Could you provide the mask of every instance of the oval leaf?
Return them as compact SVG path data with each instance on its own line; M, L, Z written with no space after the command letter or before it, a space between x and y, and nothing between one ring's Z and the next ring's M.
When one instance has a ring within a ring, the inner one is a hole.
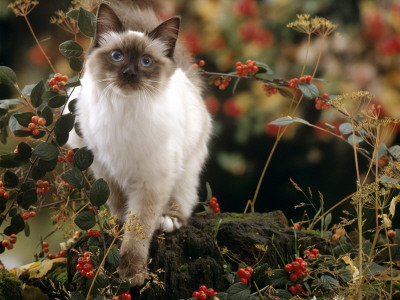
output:
M65 104L67 101L67 100L66 96L62 95L59 94L59 95L53 97L49 100L48 105L49 107L54 108L58 108Z
M319 96L319 91L317 87L313 84L309 83L301 83L300 85L299 83L298 89L301 91L305 98L309 99L313 99Z
M5 66L0 66L0 83L6 84L12 86L16 83L17 80L15 72L10 68Z
M90 191L90 202L94 205L98 207L104 204L105 204L109 197L110 193L110 191L107 182L102 179L99 179L94 182Z
M107 259L107 261L112 267L116 268L119 266L121 259L121 257L119 252L115 244L111 249L106 259Z
M41 113L41 117L43 117L46 121L46 126L48 126L52 124L53 122L53 112L50 107L46 106L42 111Z
M236 283L230 286L227 291L226 291L228 295L228 299L237 300L247 300L250 294L250 290L248 285L240 282L238 283Z
M78 21L79 10L75 9L72 10L68 12L67 13L66 15L72 19L76 21Z
M340 124L339 129L340 133L343 135L351 134L352 132L352 127L351 123L345 122L347 123L344 123Z
M41 159L47 161L53 160L58 158L59 152L59 151L55 145L50 143L41 143L33 150L33 154L37 156Z
M73 57L78 57L82 55L83 51L83 49L80 44L71 40L64 42L63 43L59 45L59 50L64 56L68 58Z
M42 80L37 84L35 85L31 92L31 103L35 108L40 106L42 104L43 100L42 101L42 96L45 90L45 86L43 80Z
M354 139L353 140L353 136L352 134L348 137L347 141L352 145L354 144L352 143L358 144L364 141L363 138L356 135L354 135Z
M79 72L81 71L83 67L83 63L81 59L77 57L70 57L69 60L69 64L72 70L77 71L75 72Z
M284 126L288 125L294 122L294 121L291 117L287 116L286 117L282 117L275 120L269 123L269 125Z
M23 142L21 142L17 147L18 153L23 159L27 159L31 157L32 153L32 148L27 144Z
M78 168L74 167L72 169L66 172L65 173L64 175L65 179L72 187L80 189L81 188L84 186L85 181L84 177L82 173Z
M4 181L5 187L9 188L13 188L17 186L19 182L19 180L18 176L14 173L8 170L4 173Z
M88 37L93 37L95 33L96 25L96 18L94 14L80 7L78 17L78 26L81 33Z
M71 114L65 114L67 115L62 115L57 121L55 124L54 129L54 133L57 135L55 136L63 135L70 132L73 129L75 121L75 115Z
M95 216L94 214L88 211L82 211L82 212L78 214L75 218L75 224L80 228L83 230L87 230L95 226L96 223Z
M75 167L76 167L82 171L88 169L93 162L94 158L93 153L86 147L82 147L84 148L80 148L74 155L74 160L73 162Z
M26 127L32 122L32 117L35 115L31 112L25 112L23 113L18 113L14 114L15 119L17 120L20 125Z

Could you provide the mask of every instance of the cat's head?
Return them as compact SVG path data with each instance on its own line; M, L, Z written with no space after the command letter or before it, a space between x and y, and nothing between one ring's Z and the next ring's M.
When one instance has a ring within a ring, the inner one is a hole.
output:
M173 56L180 25L180 18L176 16L165 21L149 32L140 32L131 30L126 28L114 11L108 5L100 4L98 15L97 30L92 48L88 53L87 64L86 66L97 85L102 89L116 89L123 94L128 95L136 91L141 91L151 95L158 91L167 78L174 72Z

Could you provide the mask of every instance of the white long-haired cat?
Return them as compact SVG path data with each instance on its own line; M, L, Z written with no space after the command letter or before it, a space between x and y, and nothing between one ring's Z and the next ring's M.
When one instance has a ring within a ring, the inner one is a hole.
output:
M87 146L93 153L95 159L91 168L96 178L104 178L110 186L111 193L108 203L112 213L122 223L126 221L129 212L137 217L144 230L145 238L140 240L134 232L127 232L121 246L121 263L118 271L123 276L129 278L134 285L143 284L146 275L149 245L154 231L159 228L168 232L175 230L187 222L198 199L197 192L199 176L207 155L207 145L211 129L211 119L201 96L200 78L192 68L192 61L177 41L180 19L175 17L160 23L152 9L144 5L130 5L113 1L111 7L101 3L99 8L97 30L92 49L88 51L81 91L76 106L76 112L82 139L73 133L68 142L73 147Z

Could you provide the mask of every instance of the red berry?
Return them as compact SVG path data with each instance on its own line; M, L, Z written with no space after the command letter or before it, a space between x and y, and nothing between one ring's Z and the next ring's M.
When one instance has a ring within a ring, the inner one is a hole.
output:
M66 256L67 252L64 250L63 250L59 252L59 255L62 257Z
M45 253L46 253L50 250L46 247L45 248L44 247L42 251Z
M5 192L5 190L4 189L0 189L0 196L3 196Z
M305 268L303 271L303 273L306 275L310 273L308 272L310 272L308 268Z
M46 124L46 119L42 118L39 118L38 121L38 125L43 126Z
M56 79L54 77L49 81L49 85L54 86L56 83Z
M300 266L298 262L297 261L293 261L295 262L292 262L292 266L294 270L298 269Z
M249 271L245 270L243 273L243 278L247 279L251 277L251 273Z
M291 274L290 275L290 280L292 281L296 281L297 279L297 275L293 273Z
M27 212L25 212L22 216L23 220L26 220L30 218L30 214Z
M311 253L308 255L308 256L310 260L311 260L315 259L315 255Z
M241 278L240 281L241 282L245 284L248 284L248 280L245 278Z
M200 286L199 291L202 292L200 291L206 292L207 291L207 287L205 285L201 285L203 286Z
M303 262L299 265L302 266L300 267L304 269L308 267L308 266L307 262Z
M33 123L37 123L39 118L38 116L33 116L31 119L31 120Z
M33 131L34 130L36 129L36 125L33 123L29 123L28 125L28 129Z
M91 254L91 252L87 251L84 252L84 257L86 258L90 258Z
M42 241L42 246L45 247L49 247L49 243L45 241L43 243Z
M15 234L11 234L10 237L10 242L14 244L15 242L16 244L17 238Z
M193 64L193 67L196 69L198 69L199 65L197 64Z
M249 267L248 268L247 266L245 270L250 272L251 274L253 272L253 268Z
M55 91L59 90L59 86L55 84L55 85L52 86L53 91Z
M292 272L293 268L294 267L290 264L286 264L288 265L285 265L284 270L285 268L285 271L289 273Z
M86 272L88 272L92 270L92 266L91 265L87 263L87 265L86 263L83 267L83 270Z
M44 189L40 188L37 188L36 193L39 197L40 196L44 194Z
M84 257L79 257L78 260L78 264L83 265L87 262L86 261Z
M4 199L8 199L10 196L11 195L7 192L4 192L3 197Z
M93 233L92 237L93 236L94 237L98 237L100 234L101 233L97 230L94 230Z
M49 253L48 256L49 259L54 259L56 257L55 254L51 253Z
M3 240L2 242L2 246L5 247L7 247L9 243L9 241L7 240Z
M295 286L291 286L290 288L289 286L289 291L294 295L298 294L297 293L297 290Z
M295 273L294 274L298 277L296 278L301 278L303 276L303 272L299 269L295 270Z
M304 256L308 256L310 253L310 251L309 250L305 250L303 253Z
M29 212L30 218L34 218L36 216L36 212L34 211L32 211L30 213Z
M7 243L9 244L5 247L9 250L13 249L13 247L14 247L12 243Z
M200 295L199 299L204 300L208 299L207 298L207 296L205 292L204 291L200 291L199 293Z
M88 231L88 235L91 236L93 236L93 232L94 230L93 229L89 229Z
M194 291L196 292L193 292L192 297L195 298L199 298L200 297L200 293L198 291Z
M34 129L32 132L32 134L36 136L37 135L40 133L38 129Z
M129 292L126 293L120 296L121 298L121 300L131 300L131 294L130 296Z
M76 266L76 270L80 272L81 270L82 272L82 268L83 269L81 264L77 264ZM50 254L49 255L50 257Z
M94 213L94 210L93 206L89 206L88 209L91 213Z
M297 257L299 258L296 258L296 260L300 265L303 261L304 260L300 257Z
M69 78L68 77L67 75L63 75L61 78L61 80L67 82Z
M200 60L199 62L199 66L204 66L205 65L205 61L204 60Z
M238 276L242 278L243 277L244 277L245 268L244 270L244 268L240 268L237 272Z
M314 248L314 249L311 250L311 253L315 255L319 253L319 250Z
M323 98L328 99L329 95L326 93L325 92L322 96Z
M211 288L209 288L209 290L208 288L206 292L207 296L212 297L215 293L215 291Z
M4 186L4 184L1 180L0 183L0 188Z
M80 272L81 276L86 276L86 272L83 270L81 271Z

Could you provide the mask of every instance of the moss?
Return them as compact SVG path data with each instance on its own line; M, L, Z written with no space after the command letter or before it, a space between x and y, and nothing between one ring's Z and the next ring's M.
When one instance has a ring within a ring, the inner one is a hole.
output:
M58 265L49 272L46 276L47 277L52 280L54 281L55 280L60 282L63 284L65 284L66 283L68 279L68 275L66 266L63 263L62 265Z
M15 276L11 274L11 273L4 269L3 269L1 270L0 271L0 300L9 300L11 299L16 300L23 299L22 295L23 293L22 286L22 282Z

